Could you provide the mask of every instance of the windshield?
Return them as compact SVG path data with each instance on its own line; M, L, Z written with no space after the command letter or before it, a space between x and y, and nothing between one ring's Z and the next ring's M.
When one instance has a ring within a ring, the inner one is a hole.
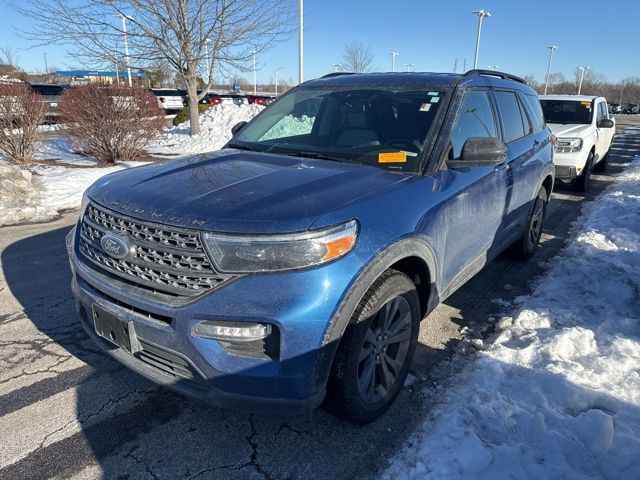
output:
M299 87L287 93L246 126L234 139L229 146L282 154L320 158L343 162L355 162L403 172L416 173L422 171L419 162L421 153L431 130L443 93L426 89L419 91L414 90L332 89L308 87Z
M592 101L551 100L541 100L541 103L546 123L559 124L590 124L592 121Z

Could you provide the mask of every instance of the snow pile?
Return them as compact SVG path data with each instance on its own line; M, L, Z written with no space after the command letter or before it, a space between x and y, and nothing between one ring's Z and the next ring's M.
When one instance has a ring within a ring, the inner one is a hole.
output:
M222 104L210 108L200 114L201 134L190 137L189 121L166 130L164 135L149 149L149 153L159 153L184 155L204 153L220 149L231 137L231 127L242 121L249 121L264 109L263 106L251 104L239 105L232 105Z
M284 117L260 138L260 140L267 140L275 138L307 134L311 132L316 117L310 117L303 115L300 117L296 117L292 115L288 115Z
M101 168L68 168L61 166L36 165L31 167L30 171L21 169L16 166L0 161L0 226L9 225L24 222L46 221L54 218L62 211L79 207L84 190L99 178L106 174L130 167L144 164L141 162L123 162L112 166Z
M496 327L499 333L493 344L479 354L475 363L442 399L441 406L433 411L402 453L393 461L383 478L486 479L515 478L640 478L640 287L640 160L636 159L608 190L592 203L578 224L576 238L558 255L532 295L519 300L520 312L513 318L504 318Z
M32 173L8 162L0 160L0 226L8 224L15 223L17 217L21 216L19 212L24 212L24 215L29 216L35 214L38 207L40 197L33 184ZM23 220L20 217L17 221Z

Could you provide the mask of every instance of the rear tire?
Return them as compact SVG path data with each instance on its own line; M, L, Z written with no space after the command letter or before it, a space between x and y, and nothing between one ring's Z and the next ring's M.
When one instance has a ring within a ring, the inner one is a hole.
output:
M420 318L420 304L416 287L409 277L401 272L391 269L384 272L373 284L364 296L353 315L351 323L343 336L330 373L325 404L334 415L356 424L366 424L378 418L392 405L403 386L411 365L417 342Z
M547 190L542 186L539 190L528 216L527 222L524 233L520 239L512 245L511 250L514 257L519 260L528 260L533 256L538 246L542 232L548 199Z
M591 151L585 164L583 172L573 181L572 188L576 191L581 192L585 192L588 188L588 186L593 166L594 155L593 151Z

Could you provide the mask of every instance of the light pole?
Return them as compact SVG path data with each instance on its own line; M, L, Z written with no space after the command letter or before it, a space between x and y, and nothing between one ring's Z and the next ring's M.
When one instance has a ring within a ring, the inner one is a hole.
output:
M622 100L625 87L626 83L627 82L623 81L619 99L619 105L622 105Z
M298 64L299 83L302 83L304 78L303 69L303 0L298 0L298 19L299 23L298 42L298 57L299 66Z
M479 52L480 41L482 24L484 18L491 16L490 12L483 10L477 10L472 12L474 14L478 17L478 21L477 34L475 51L474 64L474 69L478 68L477 67Z
M119 17L120 17L122 21L122 27L124 38L125 58L127 66L128 82L130 88L132 85L132 79L131 74L129 54L127 34L126 25L126 20L131 18L121 13L117 13L113 15Z
M119 66L117 60L115 63L116 75L117 85L120 86L119 70Z
M395 61L396 57L400 54L398 52L392 51L390 54L392 58L392 72L395 72Z
M251 52L253 56L253 75L254 91L254 95L258 94L257 93L257 84L256 65L256 56L257 52L258 51L254 50Z
M549 50L549 54L547 70L546 77L544 92L545 96L547 93L550 76L551 65L553 53L558 47L555 45L551 45L547 47Z
M580 66L582 67L577 67L581 70L581 74L578 89L578 93L576 94L580 95L581 93L581 89L584 77L585 71L591 68L587 66Z
M278 94L278 71L284 67L280 66L275 68L275 96L279 95Z
M414 66L414 64L410 63L404 64L404 65L406 68L407 73L408 72L413 70L412 69Z

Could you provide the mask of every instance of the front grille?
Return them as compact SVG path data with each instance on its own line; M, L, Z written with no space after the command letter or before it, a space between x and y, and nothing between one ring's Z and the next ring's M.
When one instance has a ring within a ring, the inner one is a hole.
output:
M86 209L81 223L78 248L84 263L107 272L144 288L174 295L195 296L220 286L232 278L216 271L206 255L197 231L186 230L140 221L109 210L92 202ZM107 254L100 245L100 241L105 232L113 232L125 233L132 239L134 246L133 254L123 260L116 259Z
M174 353L140 338L138 339L142 349L134 354L141 361L157 370L165 375L173 378L187 384L192 388L203 390L208 389L208 385L205 379L188 360Z

